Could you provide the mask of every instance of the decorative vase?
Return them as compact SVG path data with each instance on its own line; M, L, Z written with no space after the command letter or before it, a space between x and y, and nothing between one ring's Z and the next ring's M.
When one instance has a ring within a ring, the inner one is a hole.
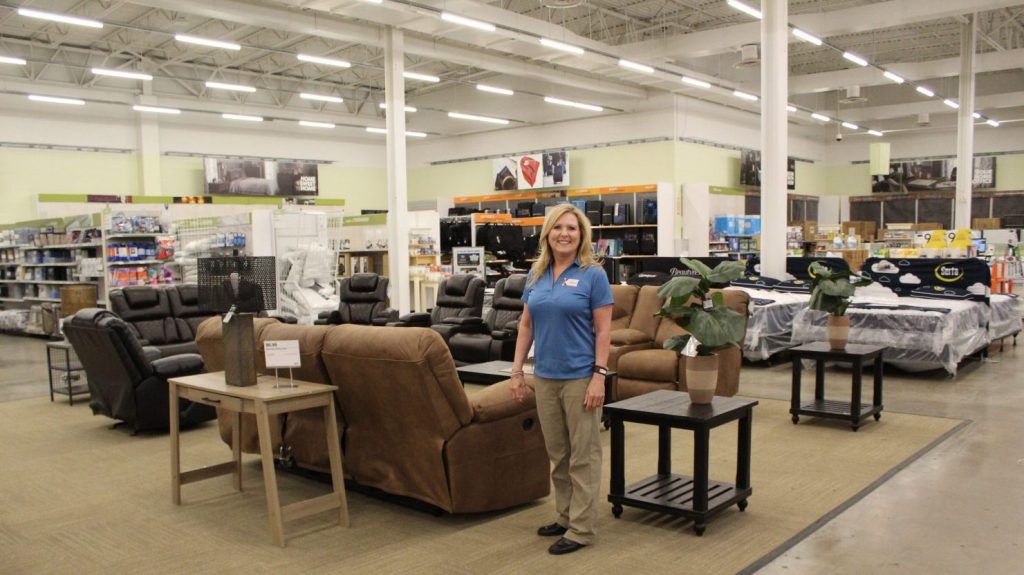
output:
M849 339L850 323L850 317L845 315L841 316L829 315L827 322L827 335L831 350L844 350Z
M686 387L692 404L707 404L711 403L716 391L718 375L718 355L709 355L707 356L692 356L686 358Z

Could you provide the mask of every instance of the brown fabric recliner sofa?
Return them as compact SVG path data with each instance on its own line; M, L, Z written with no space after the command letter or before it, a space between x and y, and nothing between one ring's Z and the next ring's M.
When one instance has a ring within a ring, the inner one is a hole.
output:
M687 333L672 321L653 316L664 302L657 294L658 286L645 286L640 289L630 326L643 326L636 331L644 334L653 333L652 340L644 347L639 343L623 347L627 349L618 356L616 368L617 374L611 392L611 401L618 401L662 389L686 391L685 358L679 356L675 351L663 349L664 341L673 336ZM738 391L740 370L742 365L742 353L739 347L728 347L719 351L719 365L716 395L733 397ZM739 290L720 290L726 304L746 318L748 314L749 295Z
M255 325L258 351L264 341L299 339L303 367L294 377L338 386L336 393L345 475L358 483L392 494L413 498L452 513L483 512L504 509L546 496L550 489L548 461L532 396L523 405L512 400L507 380L467 396L459 380L452 357L441 336L431 329L363 326L349 324L334 326L298 326L257 319ZM283 442L298 466L318 470L328 470L323 426L318 417L297 412L283 417ZM196 341L210 371L223 368L220 321L212 320L202 323ZM259 452L255 423L251 418L243 421L241 438L244 452ZM222 439L230 443L230 419L226 413L220 417ZM279 448L282 438L274 437L275 449ZM265 367L259 362L256 367L265 374Z

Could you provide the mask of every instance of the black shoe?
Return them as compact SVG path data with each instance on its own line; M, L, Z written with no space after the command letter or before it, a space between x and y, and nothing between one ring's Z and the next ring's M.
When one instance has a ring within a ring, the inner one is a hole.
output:
M586 545L562 537L548 548L549 553L553 555L558 555L571 553L585 547Z
M563 535L567 532L567 528L560 525L556 523L551 523L553 524L543 526L537 529L537 535L548 537L546 536L559 536Z

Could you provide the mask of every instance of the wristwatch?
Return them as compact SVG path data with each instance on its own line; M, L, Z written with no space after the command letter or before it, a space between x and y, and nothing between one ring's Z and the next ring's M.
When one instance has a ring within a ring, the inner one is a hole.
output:
M594 370L594 372L603 376L607 376L609 372L608 368L607 367L595 365Z

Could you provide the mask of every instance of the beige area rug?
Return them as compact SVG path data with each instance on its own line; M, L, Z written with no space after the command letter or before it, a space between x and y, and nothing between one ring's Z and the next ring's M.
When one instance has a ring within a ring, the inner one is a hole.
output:
M845 424L803 418L799 427L791 424L785 401L761 400L753 415L752 497L744 514L731 507L709 523L704 537L697 537L685 520L627 507L620 520L613 517L608 502L603 503L597 545L558 558L545 552L552 539L536 537L535 528L554 519L551 498L499 514L436 517L349 491L351 529L336 526L328 513L286 524L287 548L272 546L257 456L246 456L244 494L232 491L228 476L183 486L183 507L171 504L167 435L131 436L121 429L111 430L109 419L91 415L86 405L69 406L40 399L0 403L0 573L374 573L588 573L730 573L752 569L800 539L966 423L956 420L884 412L880 423L869 423L853 434ZM656 427L626 424L627 484L656 470ZM184 469L226 461L230 449L220 441L213 424L183 434ZM736 425L732 423L712 431L711 479L735 480ZM284 503L329 492L329 485L287 473L278 473ZM687 474L692 468L691 433L673 431L673 470ZM608 480L608 440L606 431L604 485Z

